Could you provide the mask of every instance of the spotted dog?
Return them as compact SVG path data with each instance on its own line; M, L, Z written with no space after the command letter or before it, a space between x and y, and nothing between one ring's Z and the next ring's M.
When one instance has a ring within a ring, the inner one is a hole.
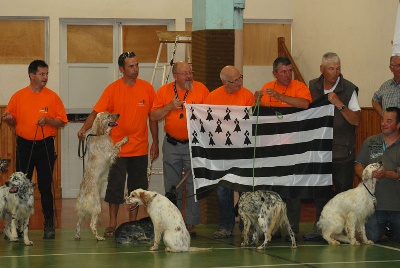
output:
M165 251L174 252L201 251L210 249L206 248L202 248L190 247L191 238L180 212L176 206L166 197L156 192L139 189L131 192L129 196L125 199L131 210L136 209L140 204L145 206L154 226L154 245L149 249L153 251L158 250L158 249L162 235L165 246Z
M114 145L110 135L112 127L117 126L116 122L119 118L119 114L113 114L106 112L98 113L94 121L87 140L87 162L85 167L83 179L81 183L77 199L76 208L78 216L78 220L76 228L75 239L80 239L80 227L83 221L86 216L91 217L90 226L95 237L99 241L105 240L105 238L100 236L97 231L96 225L98 224L99 216L101 212L101 193L104 186L107 181L110 167L113 162L120 151L121 146L128 142L128 137L125 137Z
M6 159L0 158L0 172L4 173L8 172L8 166L9 166L11 161L10 159Z
M5 219L5 226L4 230L5 236L9 241L18 241L18 235L17 230L23 233L24 245L33 245L33 242L29 240L28 233L28 228L30 216L34 213L34 184L28 179L24 173L20 172L14 172L5 183L5 185L0 187L0 219Z
M274 233L281 227L286 226L288 234L289 234L292 242L292 248L296 248L296 243L293 231L291 229L287 215L286 205L281 198L276 192L259 190L252 192L243 192L239 199L239 208L238 210L244 224L244 229L242 234L243 238L242 247L250 245L257 245L258 243L260 233L263 233L265 238L264 243L256 248L260 250L264 249ZM252 242L249 242L249 238L251 226L253 226Z
M363 171L362 176L362 182L357 187L338 194L329 201L324 207L321 213L320 219L317 225L321 230L323 238L331 245L340 245L339 241L352 244L353 245L360 245L360 242L356 238L356 233L361 239L361 243L369 244L373 244L373 241L367 239L365 231L365 224L369 216L373 215L374 209L374 204L376 201L374 195L375 191L376 179L372 177L372 173L382 167L382 162L379 162L368 165Z

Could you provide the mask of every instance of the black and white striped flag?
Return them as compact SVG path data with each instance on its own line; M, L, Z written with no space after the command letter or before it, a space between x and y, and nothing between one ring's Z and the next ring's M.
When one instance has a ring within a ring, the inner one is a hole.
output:
M290 197L311 198L326 194L332 184L331 168L334 106L328 103L326 97L316 102L312 103L309 109L305 110L293 108L278 108L260 107L258 111L254 107L213 105L201 104L185 105L188 119L189 141L191 148L192 167L195 188L198 198L202 198L202 194L213 188L218 184L242 192L263 189L276 191L284 198Z

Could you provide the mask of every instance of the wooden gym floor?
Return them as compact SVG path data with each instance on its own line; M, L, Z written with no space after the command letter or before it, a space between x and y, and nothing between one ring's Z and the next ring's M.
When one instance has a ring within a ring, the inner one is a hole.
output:
M254 248L240 248L241 239L239 231L236 226L234 237L227 239L213 239L212 235L217 228L217 224L198 225L197 230L197 237L192 239L192 246L211 248L209 251L184 253L165 253L163 245L158 252L149 251L149 244L133 245L125 245L117 244L112 238L99 242L95 240L86 221L81 233L82 239L77 242L74 238L76 220L75 199L63 199L56 201L58 223L55 240L43 240L43 221L40 206L40 200L35 200L35 213L31 218L29 237L34 242L34 246L25 246L22 241L16 242L9 242L3 239L0 240L0 267L10 268L23 267L55 267L59 268L68 267L82 267L86 268L97 267L170 267L175 268L182 267L319 267L323 268L332 267L400 267L400 243L388 242L371 246L362 245L358 246L345 245L335 246L330 246L324 242L303 242L300 236L297 249L291 249L289 241L284 243L284 239L277 239L270 242L265 250L258 251ZM314 217L314 209L312 203L304 203L302 207L301 234L311 230ZM99 232L102 234L108 223L108 205L104 202ZM125 207L120 207L119 224L127 221ZM139 218L147 215L142 209L139 213Z

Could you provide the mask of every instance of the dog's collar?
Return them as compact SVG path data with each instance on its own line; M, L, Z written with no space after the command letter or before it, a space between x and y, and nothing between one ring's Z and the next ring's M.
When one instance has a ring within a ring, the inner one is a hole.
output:
M377 203L375 195L371 193L371 192L365 184L363 181L364 188L365 187L368 192L372 197L373 202L374 206L375 208Z

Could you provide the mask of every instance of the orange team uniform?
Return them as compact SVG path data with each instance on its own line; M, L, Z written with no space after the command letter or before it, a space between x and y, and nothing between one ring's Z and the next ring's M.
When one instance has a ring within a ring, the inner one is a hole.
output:
M47 116L53 118L57 118L67 124L68 121L66 114L65 108L59 96L49 88L45 87L38 93L32 91L29 86L28 86L16 92L11 98L7 106L6 110L10 112L18 121L16 125L16 134L21 137L27 140L41 140L48 137L57 135L57 128L51 126L47 124L43 126L44 138L41 128L39 131L37 123L39 118L43 116Z
M209 104L220 105L227 105L248 106L252 106L254 103L254 96L252 92L246 88L245 89L242 85L241 89L231 94L229 94L225 91L224 86L221 86L210 93L206 99L205 103Z
M127 135L129 138L129 142L121 147L120 156L123 157L142 156L148 154L148 128L147 121L155 96L155 92L153 87L151 84L144 80L137 78L135 84L131 86L128 86L122 82L122 77L111 84L106 88L98 101L92 109L98 113L106 111L113 113L119 113L118 126L114 127L111 132L111 137L115 143L121 140Z
M182 109L172 110L165 116L165 124L164 129L166 133L179 140L188 140L188 134L186 116L186 111L183 106ZM153 104L152 110L157 110L155 109L161 108L170 103L173 98L175 98L174 87L175 81L161 86L157 92L157 96ZM197 81L193 81L193 88L189 92L186 97L185 102L191 104L202 104L205 100L209 93L209 91L205 85ZM178 97L182 101L187 90L177 88ZM183 117L180 118L182 113Z
M308 87L304 83L297 80L292 80L288 87L279 85L276 80L269 82L264 85L261 90L263 95L260 101L260 106L283 107L292 107L292 106L267 94L264 89L270 88L273 89L279 93L292 97L302 98L307 99L311 104L312 100L310 91Z

